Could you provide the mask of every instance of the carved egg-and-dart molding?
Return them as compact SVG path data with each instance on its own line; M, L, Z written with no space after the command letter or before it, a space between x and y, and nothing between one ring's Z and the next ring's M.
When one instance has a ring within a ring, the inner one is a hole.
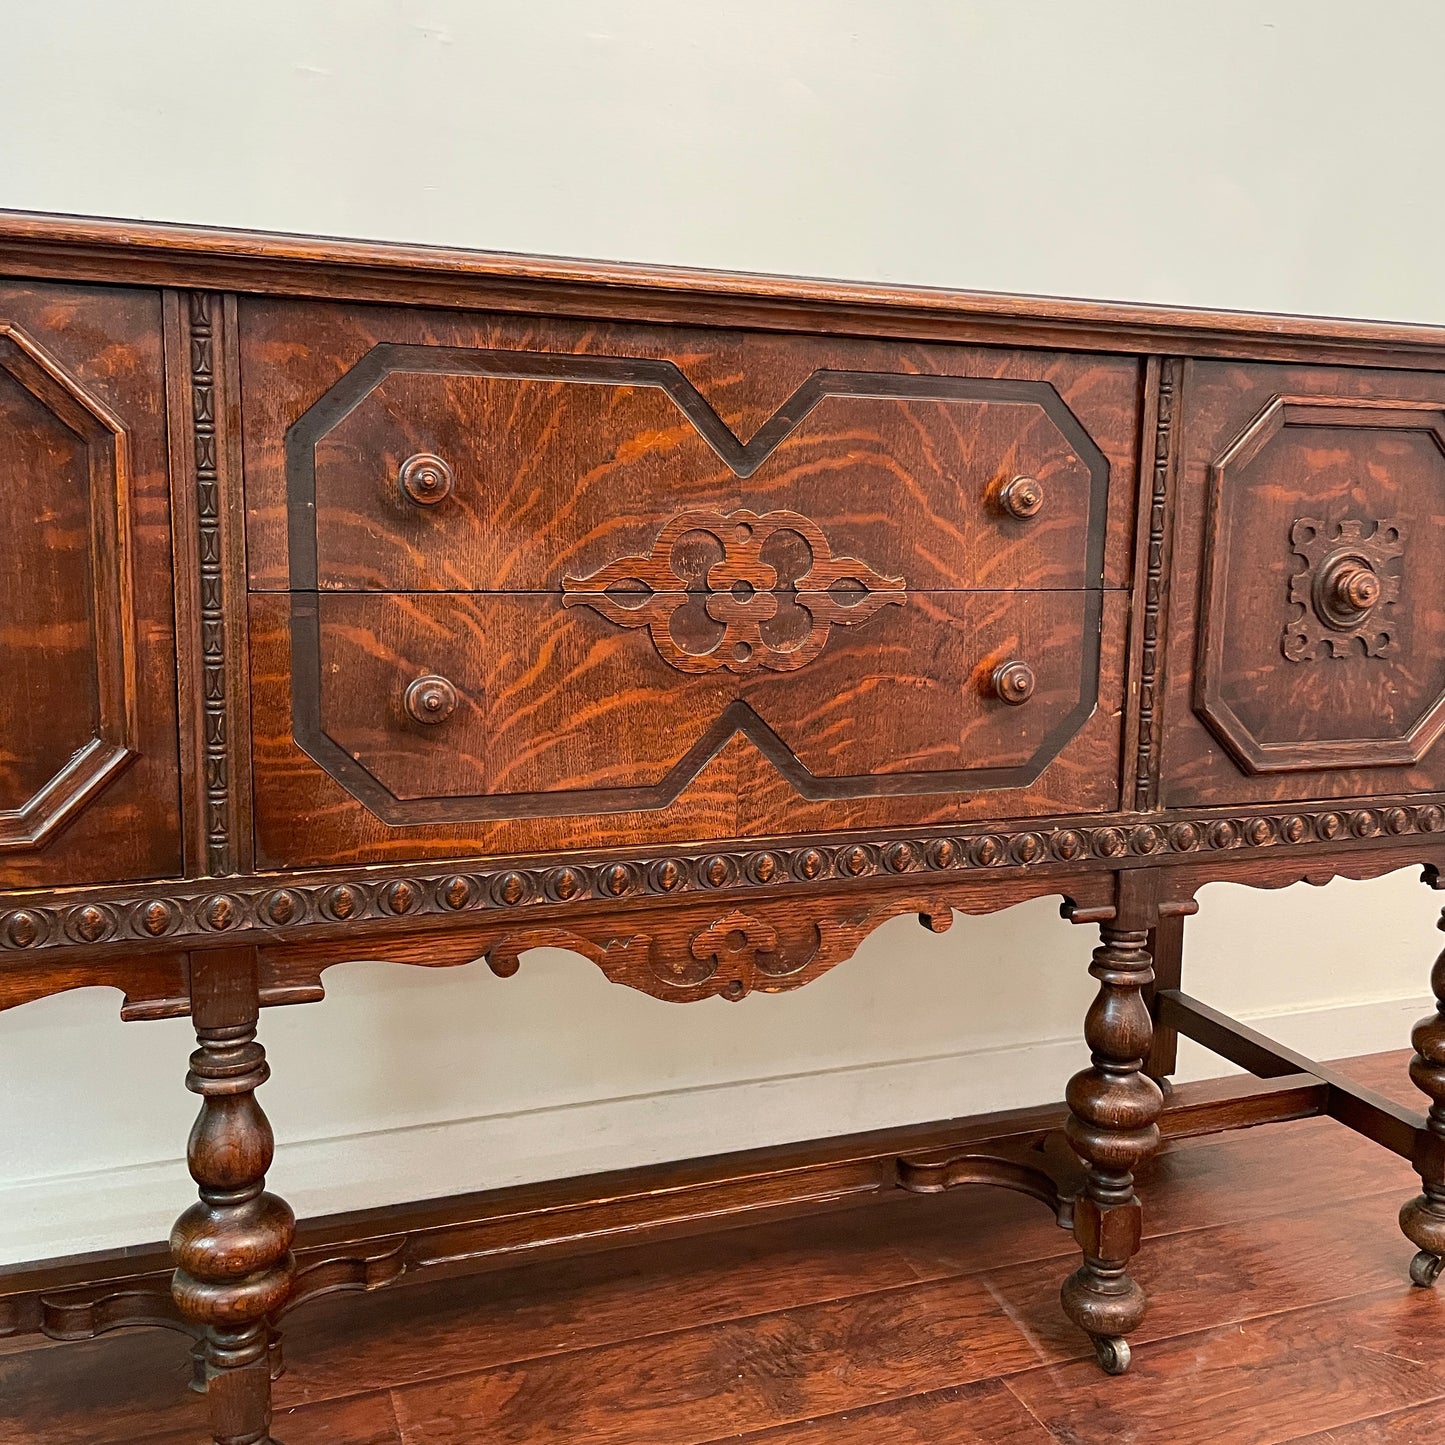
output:
M648 555L623 557L587 577L563 579L564 607L589 606L620 627L647 628L659 655L674 668L689 673L797 670L821 654L834 626L859 626L890 604L901 604L906 596L903 578L882 576L857 558L835 556L820 526L796 512L698 509L678 514L663 527ZM800 575L780 586L780 571L788 541ZM806 552L806 565L798 557L798 541Z

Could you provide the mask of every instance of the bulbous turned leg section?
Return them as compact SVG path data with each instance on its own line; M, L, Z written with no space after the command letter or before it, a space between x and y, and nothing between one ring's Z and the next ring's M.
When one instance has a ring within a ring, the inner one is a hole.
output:
M203 1098L189 1141L187 1158L201 1198L178 1219L170 1239L177 1266L171 1290L183 1314L204 1328L197 1380L207 1395L214 1445L278 1445L270 1435L271 1330L267 1319L287 1300L293 1282L295 1217L284 1201L264 1191L264 1178L273 1156L273 1132L253 1093L270 1075L263 1048L255 1041L257 1011L253 961L242 950L192 961L193 1012L200 1046L191 1057L186 1086Z
M1436 1013L1417 1022L1412 1032L1412 1044L1416 1052L1409 1065L1411 1080L1430 1100L1426 1128L1418 1137L1412 1161L1422 1180L1422 1193L1406 1203L1399 1212L1402 1231L1419 1251L1410 1264L1410 1277L1415 1286L1428 1287L1435 1283L1445 1259L1445 951L1434 963L1430 982L1436 1001ZM1438 926L1445 930L1445 916Z
M1103 927L1103 944L1095 951L1090 970L1101 988L1087 1015L1084 1031L1092 1052L1092 1066L1071 1079L1066 1095L1071 1112L1065 1133L1088 1170L1084 1191L1075 1204L1074 1232L1084 1256L1083 1264L1064 1284L1061 1297L1066 1315L1092 1337L1101 1366L1110 1374L1124 1373L1131 1359L1124 1336L1141 1324L1147 1304L1142 1288L1127 1274L1127 1265L1141 1241L1141 1207L1134 1189L1133 1170L1157 1148L1163 1096L1157 1083L1143 1072L1151 1041L1151 1019L1142 991L1153 979L1146 932Z

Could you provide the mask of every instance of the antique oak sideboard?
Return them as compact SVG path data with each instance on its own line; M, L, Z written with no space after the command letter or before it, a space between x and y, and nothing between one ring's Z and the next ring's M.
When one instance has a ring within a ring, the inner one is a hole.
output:
M256 1027L261 1006L321 999L323 970L357 957L439 966L483 958L503 977L542 944L576 950L615 981L672 1002L794 989L843 961L883 919L916 913L930 928L1047 894L1103 934L1089 967L1100 987L1084 1023L1093 1063L1068 1084L1070 1151L999 1163L987 1176L1053 1200L1083 1253L1061 1299L1114 1373L1146 1305L1127 1268L1141 1235L1132 1170L1152 1150L1175 1038L1184 1032L1259 1075L1313 1072L1335 1117L1414 1161L1424 1190L1401 1210L1416 1285L1432 1284L1445 1254L1445 1014L1417 1026L1412 1076L1431 1106L1418 1117L1257 1036L1179 990L1180 922L1214 879L1269 887L1418 866L1438 887L1445 852L1445 331L700 273L12 214L0 216L0 483L8 529L0 592L0 1008L89 984L121 989L125 1018L191 1015L199 1043L185 1083L202 1098L188 1153L200 1196L174 1227L174 1300L193 1329L216 1442L269 1441L271 1353L282 1308L355 1279L343 1266L295 1269L292 1210L264 1187L273 1139L254 1092L268 1074ZM930 1191L973 1176L944 1157L898 1161L900 1186Z

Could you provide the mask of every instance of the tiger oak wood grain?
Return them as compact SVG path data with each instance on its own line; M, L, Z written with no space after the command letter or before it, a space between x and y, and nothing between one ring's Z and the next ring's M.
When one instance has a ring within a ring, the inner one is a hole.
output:
M1076 348L1276 357L1302 356L1360 365L1386 354L1397 367L1445 367L1445 328L1394 322L1291 316L855 282L469 250L448 247L29 212L0 209L0 261L14 275L66 274L77 279L126 284L168 285L473 308L490 305L531 314L626 316L664 322L738 322L792 331L802 326L861 334L998 338L1020 345L1066 344Z
M241 309L251 586L263 590L287 588L285 432L377 344L671 361L739 439L748 440L815 371L975 377L1047 383L1102 452L1110 469L1108 515L1091 515L1081 462L1035 402L884 402L866 398L826 398L750 477L740 479L658 389L430 376L389 378L381 395L359 404L317 450L317 520L322 585L392 590L555 590L566 570L582 576L618 556L645 551L678 498L720 506L785 507L814 517L842 552L858 556L927 590L961 586L1069 587L1125 584L1138 424L1138 362L969 348L935 348L708 330L602 327L555 321L253 301ZM394 474L402 460L420 450L448 456L460 479L452 497L422 509L398 499ZM1044 508L1026 523L1005 516L988 502L989 488L1035 467L1047 492ZM1090 527L1108 532L1101 576L1085 576L1083 535Z
M159 293L0 283L0 326L13 332L5 347L35 349L62 374L42 398L21 381L24 352L12 359L16 375L0 366L0 477L10 530L0 580L0 646L7 683L0 691L0 810L21 810L94 738L129 739L135 755L41 845L0 846L0 889L165 876L178 870L179 814L169 501ZM106 431L85 407L101 409L121 432L103 449L87 445L79 429ZM129 658L117 652L124 631Z
M900 777L917 787L932 773L980 774L980 788L999 770L1023 776L1049 766L1039 755L1072 741L1048 742L1076 711L1094 712L1096 688L1081 672L1087 602L1077 593L914 593L852 632L837 634L813 663L796 673L676 675L643 635L621 631L588 611L562 611L545 594L321 596L321 723L326 732L398 800L525 794L580 794L568 814L588 812L586 794L628 788L669 789L669 779L732 703L744 702L807 772L800 780L859 779L853 786L884 794ZM418 725L402 705L408 684L427 673L448 678L461 698L457 710L435 726ZM1026 708L1003 705L988 687L995 666L1025 657L1038 682ZM1094 786L1075 806L1105 808L1112 797L1106 762L1118 738L1105 734L1089 757L1067 761Z
M1165 703L1165 805L1371 795L1393 789L1431 791L1445 779L1438 751L1412 765L1356 766L1317 752L1321 745L1350 738L1395 743L1445 690L1438 640L1445 629L1445 452L1438 429L1445 420L1445 377L1428 374L1196 362L1186 367L1175 564L1204 576L1206 544L1225 554L1217 587L1179 588L1170 619L1173 667ZM1311 608L1290 602L1290 579L1306 569L1290 538L1296 521L1359 522L1368 537L1380 523L1399 523L1404 554L1381 572L1399 581L1399 602L1382 602L1373 616L1397 635L1391 656L1369 656L1358 642L1337 658L1317 646L1308 660L1291 661L1281 646L1287 625ZM1211 680L1249 734L1268 746L1291 749L1279 762L1316 761L1295 771L1248 775L1204 717L1199 668L1183 660L1208 617L1222 649ZM1256 423L1279 396L1305 398L1311 405L1291 408L1284 426ZM1228 460L1230 446L1252 429L1263 443L1240 463ZM1210 468L1223 461L1216 503L1212 509Z

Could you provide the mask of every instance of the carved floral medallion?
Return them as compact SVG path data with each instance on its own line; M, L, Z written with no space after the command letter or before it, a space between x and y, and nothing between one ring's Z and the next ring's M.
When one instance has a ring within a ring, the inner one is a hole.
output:
M906 594L904 579L883 576L857 558L836 556L818 524L796 512L698 509L679 513L662 528L648 556L625 556L585 578L564 578L564 607L589 606L620 627L648 629L657 652L670 665L686 673L792 671L817 658L835 626L860 626L890 604L903 604Z

